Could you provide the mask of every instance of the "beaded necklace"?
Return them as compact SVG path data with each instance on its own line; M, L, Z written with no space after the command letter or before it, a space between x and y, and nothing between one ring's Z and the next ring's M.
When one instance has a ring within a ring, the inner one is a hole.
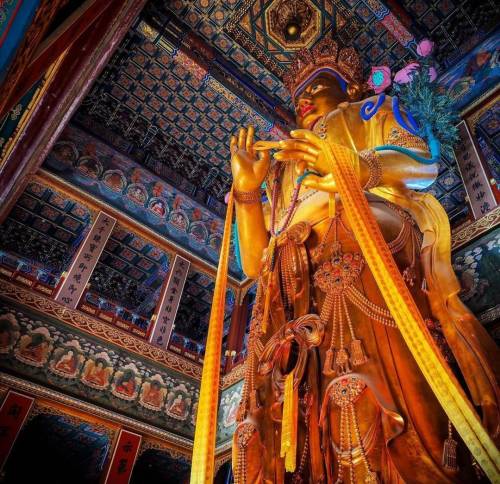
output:
M272 189L271 212L270 232L273 237L277 237L287 229L297 206L298 198L299 193L303 177L299 177L292 193L289 204L286 210L284 219L279 229L275 227L278 196L281 175L283 170L283 164L277 164L274 176Z

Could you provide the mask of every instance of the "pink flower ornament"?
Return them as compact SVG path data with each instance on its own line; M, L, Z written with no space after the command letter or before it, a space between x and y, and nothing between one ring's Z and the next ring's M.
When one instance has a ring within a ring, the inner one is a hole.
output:
M434 48L434 42L428 39L423 39L417 46L417 54L422 57L426 57L430 55L432 52Z
M394 82L398 84L405 84L411 82L414 71L420 68L420 63L414 62L409 64L395 74L394 78ZM437 77L437 72L435 67L429 67L429 77L431 82L435 81Z
M373 89L376 94L379 94L386 90L392 83L391 78L391 71L389 67L385 66L377 66L371 68L370 76L368 80L368 84L371 89Z
M414 62L409 64L396 73L394 77L394 82L400 84L405 84L411 82L414 71L420 67L418 63Z

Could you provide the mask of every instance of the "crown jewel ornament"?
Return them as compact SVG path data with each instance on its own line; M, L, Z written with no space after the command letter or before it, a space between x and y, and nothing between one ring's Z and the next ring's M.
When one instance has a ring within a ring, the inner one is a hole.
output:
M286 86L293 98L295 97L307 81L321 72L332 72L336 74L345 85L356 85L360 86L363 84L362 71L362 65L358 52L352 47L342 47L334 40L330 38L326 38L322 40L311 49L303 49L298 52L292 61L289 69L283 79Z

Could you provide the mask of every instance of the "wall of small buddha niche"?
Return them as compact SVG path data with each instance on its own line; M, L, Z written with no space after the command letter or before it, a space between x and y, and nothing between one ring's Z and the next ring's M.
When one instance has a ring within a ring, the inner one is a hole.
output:
M500 227L499 227L453 253L452 258L453 267L459 279L462 289L460 295L461 300L469 307L487 329L496 342L500 344L500 262Z
M55 388L61 391L154 425L188 438L193 438L197 405L199 394L199 382L131 354L118 347L84 334L56 320L35 314L6 300L0 300L0 366L1 370L40 384Z
M45 162L44 167L78 187L119 209L211 263L217 263L222 238L223 222L221 217L211 212L157 176L141 167L134 161L103 143L74 125L69 125L64 131ZM237 277L242 277L241 272L236 263L233 249L231 249L230 271Z
M221 393L218 415L217 434L217 444L221 444L231 439L236 427L236 420L238 407L241 399L243 388L243 382L242 380L225 389Z

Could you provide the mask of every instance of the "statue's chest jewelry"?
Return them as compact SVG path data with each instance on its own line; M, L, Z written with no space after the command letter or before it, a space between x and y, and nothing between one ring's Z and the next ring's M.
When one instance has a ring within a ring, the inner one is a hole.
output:
M361 254L354 252L348 252L344 253L338 248L329 260L323 263L316 271L314 275L314 285L324 292L330 294L340 294L355 283L359 278L364 266L365 262Z

